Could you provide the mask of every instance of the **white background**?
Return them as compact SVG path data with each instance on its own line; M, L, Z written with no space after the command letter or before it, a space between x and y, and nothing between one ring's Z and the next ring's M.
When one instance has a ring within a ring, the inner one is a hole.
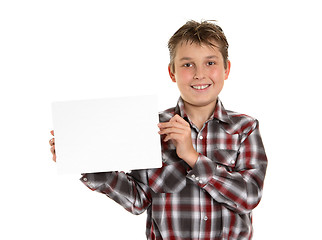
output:
M109 96L137 95L145 93L158 93L161 98L159 110L174 106L179 95L167 72L168 56L167 41L176 30L188 20L216 19L224 30L230 44L231 74L220 97L226 108L251 115L259 119L262 136L269 160L262 203L254 210L254 240L277 239L317 239L320 233L321 199L320 189L321 179L321 92L321 18L319 1L172 1L149 1L57 0L53 1L37 0L22 1L4 0L0 2L0 132L1 189L0 206L1 226L0 239L145 239L145 214L138 216L131 215L104 195L92 192L78 181L79 175L57 176L55 165L52 161L48 143L52 126L51 111L51 101L97 98Z

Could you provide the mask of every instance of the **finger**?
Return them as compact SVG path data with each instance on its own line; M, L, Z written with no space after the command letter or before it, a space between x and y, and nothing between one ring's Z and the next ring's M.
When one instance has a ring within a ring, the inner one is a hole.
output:
M158 124L158 127L161 128L165 128L171 126L172 123L177 123L190 128L190 124L185 120L177 114L175 116L171 118L168 122L162 122Z
M50 149L51 153L54 154L55 154L55 146L52 146Z
M51 130L50 132L54 137L54 130Z
M165 143L166 142L170 140L174 141L175 144L179 139L179 142L182 136L181 134L175 133L170 133L172 134L167 134L165 138L164 139Z
M177 114L175 116L171 118L169 122L178 122L186 126L190 126L189 123L180 116Z
M49 140L50 147L51 146L55 145L55 139L53 138Z
M166 134L168 134L166 135L174 133L179 134L183 134L185 133L185 129L178 128L174 127L170 128L168 128L160 129L159 134L163 135Z
M171 121L167 122L166 122L158 124L158 126L160 129L160 130L169 128L173 128L186 129L189 127L190 129L190 126L187 126L180 123L180 122L175 121L169 122Z
M173 134L168 134L168 136L167 134L163 140L165 142L170 141L168 140L172 140Z
M52 158L56 163L56 155L55 150L55 146L52 146L50 150L53 155L53 158Z

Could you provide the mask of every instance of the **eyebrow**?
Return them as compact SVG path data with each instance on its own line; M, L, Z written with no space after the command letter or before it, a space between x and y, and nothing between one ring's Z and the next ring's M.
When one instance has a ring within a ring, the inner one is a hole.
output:
M187 57L183 57L178 60L180 61L190 61L194 58ZM211 56L207 56L206 59L210 59L217 58L218 60L218 56L214 55L209 55Z
M209 59L216 58L220 58L216 55L210 55L212 56L208 56L205 58Z

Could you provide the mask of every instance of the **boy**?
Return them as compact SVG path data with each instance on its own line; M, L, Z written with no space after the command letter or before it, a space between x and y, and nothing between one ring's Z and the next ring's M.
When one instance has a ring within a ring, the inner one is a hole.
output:
M178 30L170 39L168 45L170 52L170 63L168 68L170 77L177 85L181 94L176 107L167 110L160 113L159 133L162 139L162 150L163 166L159 169L135 170L130 173L116 172L83 174L81 181L92 190L105 194L120 204L127 210L134 214L140 214L147 210L147 222L146 235L149 240L239 239L252 239L252 211L260 201L267 163L266 156L259 132L257 120L245 115L225 110L218 96L223 87L224 82L228 77L230 69L230 62L228 58L228 43L222 30L218 25L208 22L201 22L189 21ZM54 156L54 138L51 143Z

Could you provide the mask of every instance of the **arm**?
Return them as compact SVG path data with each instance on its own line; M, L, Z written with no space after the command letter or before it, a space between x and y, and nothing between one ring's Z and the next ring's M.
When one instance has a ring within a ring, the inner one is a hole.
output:
M242 213L250 212L260 201L262 194L263 183L266 171L267 163L267 159L258 128L258 121L256 120L252 123L251 127L246 130L242 134L242 139L239 151L216 149L213 160L199 153L196 158L191 142L191 134L190 129L183 119L177 116L167 123L159 124L160 130L160 134L166 134L164 141L172 140L176 147L177 155L188 163L192 168L187 177L197 184L201 188L208 192L216 201L226 205L226 206L234 211ZM229 167L219 164L228 160L234 164L228 163Z
M151 199L149 189L147 186L146 173L143 169L139 171L133 171L131 175L123 172L116 172L94 173L83 174L82 178L80 179L86 186L92 190L105 194L112 199L117 202L130 212L134 214L141 214L150 205ZM50 150L53 155L53 161L57 162L56 161L55 144L55 140L53 137L49 142L50 146L51 146ZM51 133L54 137L54 132L52 129Z
M145 183L146 173L143 169L138 171L132 171L131 175L123 172L116 172L94 173L83 174L82 178L80 179L86 186L92 190L105 194L116 202L123 206L126 210L136 215L143 213L147 209L151 202L151 198L150 194L149 189Z
M189 173L187 177L193 181L206 191L217 201L224 204L229 208L236 212L243 213L249 212L257 206L261 198L262 194L263 183L266 171L267 163L267 159L258 128L258 122L256 119L248 132L244 132L242 136L242 141L238 152L232 151L227 151L223 153L217 152L218 159L210 159L205 156L200 155L193 169ZM231 169L225 167L218 164L220 157L230 158L233 164Z

